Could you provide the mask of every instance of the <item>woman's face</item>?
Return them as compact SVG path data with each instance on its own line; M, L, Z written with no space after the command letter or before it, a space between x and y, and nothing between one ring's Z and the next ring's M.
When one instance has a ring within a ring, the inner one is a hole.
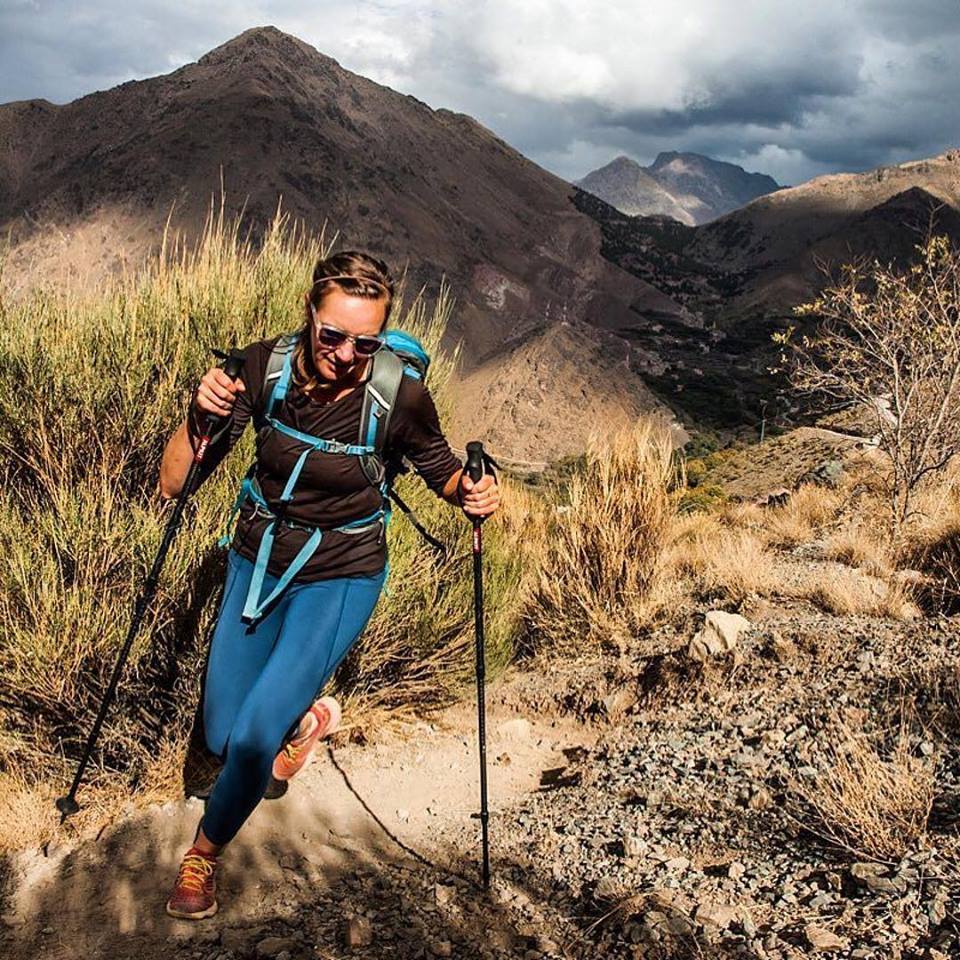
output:
M317 329L320 324L330 325L351 336L368 335L379 336L385 321L386 299L382 297L375 300L350 295L335 286L323 299L314 313L315 321L311 326L311 341L315 367L322 378L329 381L348 383L359 379L363 375L368 357L357 357L352 340L346 340L336 348L325 347L318 340Z

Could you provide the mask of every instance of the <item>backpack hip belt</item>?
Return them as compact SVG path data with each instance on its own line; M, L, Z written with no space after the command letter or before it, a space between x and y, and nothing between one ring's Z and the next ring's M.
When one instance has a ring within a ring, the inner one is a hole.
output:
M389 517L389 508L383 505L371 514L327 530L289 520L281 513L274 512L262 494L251 471L243 482L232 512L231 521L238 513L245 501L250 500L254 506L254 515L263 515L270 520L262 535L241 617L251 623L256 622L303 568L319 547L325 533L336 532L351 534L363 533L378 525L383 536ZM309 532L309 537L279 578L273 589L266 597L262 597L264 581L275 538L277 523ZM220 539L220 545L226 545L230 539L229 534Z

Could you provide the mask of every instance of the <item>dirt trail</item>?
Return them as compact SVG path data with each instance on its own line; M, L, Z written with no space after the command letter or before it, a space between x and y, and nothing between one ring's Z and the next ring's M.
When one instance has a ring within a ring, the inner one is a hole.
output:
M386 873L402 871L405 885L422 885L432 897L434 884L457 884L465 899L487 900L474 885L479 873L479 833L476 718L473 705L466 702L419 726L414 738L324 750L293 783L283 799L262 802L224 856L220 877L220 913L200 924L169 919L162 908L182 853L189 845L203 805L195 799L154 807L104 830L99 837L20 853L15 860L14 892L0 927L0 955L6 958L136 957L140 960L181 956L221 958L270 955L257 945L279 920L301 929L299 948L286 956L340 957L351 952L345 945L346 913L325 911L328 926L304 939L300 911L354 887L361 876L386 893ZM572 720L518 715L504 693L510 682L488 692L488 748L492 846L496 855L499 809L540 788L541 781L567 764L565 753L591 741L590 730ZM383 916L372 924L374 941L363 955L414 956L400 945L402 916ZM355 910L383 907L360 896Z

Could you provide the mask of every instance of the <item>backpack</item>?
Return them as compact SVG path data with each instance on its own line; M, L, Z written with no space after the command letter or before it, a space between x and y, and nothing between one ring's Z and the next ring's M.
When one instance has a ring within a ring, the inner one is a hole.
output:
M423 528L413 513L391 488L395 477L407 469L402 463L387 459L385 448L388 429L403 376L424 381L431 360L420 340L406 332L391 329L384 334L384 346L372 357L372 370L365 384L360 424L356 444L315 437L292 428L277 418L290 387L293 352L300 337L299 333L281 335L271 351L253 420L258 431L277 430L303 443L305 447L288 479L281 497L279 513L273 511L263 496L255 477L256 463L252 464L242 484L228 522L229 529L245 501L254 503L254 512L271 518L262 538L242 615L243 619L252 623L259 619L314 554L324 535L320 529L285 519L285 507L293 498L294 489L308 455L314 452L328 452L357 456L366 479L381 493L382 505L371 514L334 528L338 532L358 534L380 524L383 537L391 514L391 498L406 513L420 533L436 548L445 554L445 547ZM274 540L277 522L310 531L310 536L266 598L261 598L262 586ZM229 532L219 540L223 547L232 539Z

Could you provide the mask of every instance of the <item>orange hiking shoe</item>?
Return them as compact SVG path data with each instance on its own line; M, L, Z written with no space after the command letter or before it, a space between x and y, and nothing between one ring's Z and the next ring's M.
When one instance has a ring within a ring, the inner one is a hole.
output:
M277 755L273 764L272 773L275 780L282 781L288 780L303 768L311 756L314 746L318 740L333 733L338 728L341 718L341 710L337 701L332 697L320 697L310 708L301 720L297 734L289 741Z
M181 863L174 889L166 905L166 912L173 917L198 920L211 917L217 912L215 873L217 865L217 858L201 852L194 846L185 855Z

